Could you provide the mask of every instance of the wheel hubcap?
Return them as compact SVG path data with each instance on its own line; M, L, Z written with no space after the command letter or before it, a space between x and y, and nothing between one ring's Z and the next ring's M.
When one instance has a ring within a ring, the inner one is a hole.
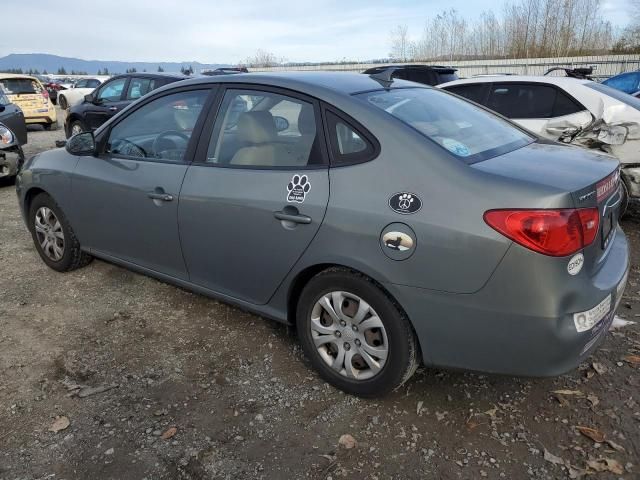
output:
M58 261L63 257L65 242L62 226L53 211L46 207L41 207L36 211L34 226L38 242L42 250L47 257L54 261Z
M358 296L347 292L335 291L324 295L315 304L312 310L310 324L312 339L320 356L333 370L350 379L365 380L373 377L381 371L387 361L389 348L387 336L383 323L373 308Z

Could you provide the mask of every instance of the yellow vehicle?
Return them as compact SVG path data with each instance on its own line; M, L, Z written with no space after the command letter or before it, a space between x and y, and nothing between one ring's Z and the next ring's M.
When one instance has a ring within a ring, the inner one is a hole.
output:
M31 76L19 74L10 74L0 73L0 90L3 90L10 102L16 104L22 110L27 124L40 124L47 130L57 128L57 117L55 108L50 99L47 91L37 78Z

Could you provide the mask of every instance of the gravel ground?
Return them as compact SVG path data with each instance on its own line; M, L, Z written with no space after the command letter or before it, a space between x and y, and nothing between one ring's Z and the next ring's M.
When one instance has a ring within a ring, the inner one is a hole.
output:
M0 396L0 479L219 479L342 478L379 479L576 478L587 473L601 479L640 479L640 356L640 329L638 323L610 333L601 349L575 372L553 379L528 379L422 369L401 390L375 402L349 397L322 382L309 367L300 350L293 331L230 306L99 261L70 274L58 274L43 265L20 218L13 185L0 184ZM618 314L629 320L640 321L640 221L629 219L623 225L631 241L633 266L626 295ZM27 155L53 147L55 139L64 138L62 131L48 132L30 130Z

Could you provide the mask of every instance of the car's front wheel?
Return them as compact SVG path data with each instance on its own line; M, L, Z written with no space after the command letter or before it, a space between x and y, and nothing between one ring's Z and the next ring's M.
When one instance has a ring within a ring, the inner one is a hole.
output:
M389 296L379 287L365 276L344 269L331 269L314 276L304 288L298 302L296 314L297 330L305 353L322 378L345 392L364 397L380 396L400 386L410 378L418 366L420 357L417 339L407 317Z
M85 266L91 261L92 257L80 249L80 245L65 215L53 199L47 193L41 193L36 196L31 203L29 210L29 226L36 249L44 262L53 269L60 272L70 271Z

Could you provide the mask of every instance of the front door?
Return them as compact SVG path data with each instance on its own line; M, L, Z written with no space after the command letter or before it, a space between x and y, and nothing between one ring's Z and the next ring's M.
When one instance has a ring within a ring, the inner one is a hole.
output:
M90 130L94 130L100 126L130 103L126 100L125 91L128 80L126 77L120 77L106 82L98 89L94 93L94 101L89 105L85 115L87 126Z
M115 124L109 131L102 154L98 157L80 157L72 183L78 219L75 223L78 236L84 245L97 252L121 259L181 279L188 279L181 252L177 218L180 189L192 155L191 136L209 93L208 88L169 94L152 99Z
M214 125L211 117L210 128L203 131L195 163L188 169L180 196L179 223L183 252L192 282L222 294L256 304L266 303L313 239L323 220L329 196L328 170L318 104L306 97L284 94L265 88L261 90L226 90Z

